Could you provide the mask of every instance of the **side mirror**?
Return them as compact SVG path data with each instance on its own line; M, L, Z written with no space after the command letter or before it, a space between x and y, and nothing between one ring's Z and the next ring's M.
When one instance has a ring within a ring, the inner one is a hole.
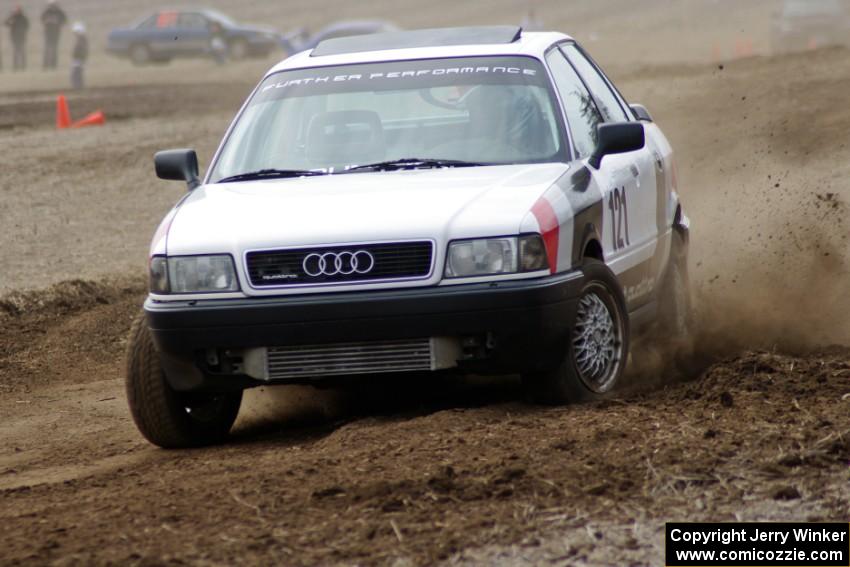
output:
M180 180L186 182L189 190L193 190L200 185L198 159L195 151L191 149L175 149L157 152L154 158L156 174L159 178L169 180Z
M653 122L653 118L645 106L641 104L631 104L630 107L638 119L639 120L649 122Z
M603 157L607 155L625 153L640 150L645 146L645 133L643 125L638 122L623 122L619 123L600 124L597 129L598 135L597 147L589 158L589 162L595 169L599 169Z

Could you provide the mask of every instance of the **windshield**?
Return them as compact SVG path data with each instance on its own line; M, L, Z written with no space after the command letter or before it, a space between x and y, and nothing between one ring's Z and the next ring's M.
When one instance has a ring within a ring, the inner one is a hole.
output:
M340 173L359 165L406 159L464 161L491 164L504 164L567 161L563 144L562 127L547 76L539 61L526 57L476 57L377 63L293 70L271 75L260 85L228 137L211 172L209 182L260 170L309 170Z

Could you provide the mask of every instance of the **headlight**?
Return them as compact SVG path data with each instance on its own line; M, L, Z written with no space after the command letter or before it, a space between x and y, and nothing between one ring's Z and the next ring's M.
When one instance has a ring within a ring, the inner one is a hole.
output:
M211 255L209 256L182 256L170 257L156 256L151 259L150 268L150 286L153 293L165 294L170 293L201 293L238 291L239 287L232 258L228 255Z
M163 294L169 293L168 275L167 266L167 259L163 256L153 256L150 261L150 290L152 293Z
M519 237L507 237L469 240L452 242L449 247L445 271L445 278L469 277L537 271L547 269L547 255L542 239L538 234Z

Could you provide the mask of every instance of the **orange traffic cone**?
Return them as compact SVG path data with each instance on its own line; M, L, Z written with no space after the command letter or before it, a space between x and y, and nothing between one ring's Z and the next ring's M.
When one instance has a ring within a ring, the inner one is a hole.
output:
M84 118L76 122L71 125L72 128L76 128L88 126L101 125L105 124L105 116L102 111L98 110L88 115Z
M60 94L57 98L56 115L56 125L57 129L63 129L71 126L71 117L66 98L65 96Z

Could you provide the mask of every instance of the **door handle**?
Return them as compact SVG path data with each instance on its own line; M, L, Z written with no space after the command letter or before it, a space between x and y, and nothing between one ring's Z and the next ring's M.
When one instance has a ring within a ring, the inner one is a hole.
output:
M656 166L659 171L663 171L664 167L663 161L658 153L654 153L654 157Z
M632 164L630 167L631 174L635 177L639 177L640 173L639 169L636 165Z

